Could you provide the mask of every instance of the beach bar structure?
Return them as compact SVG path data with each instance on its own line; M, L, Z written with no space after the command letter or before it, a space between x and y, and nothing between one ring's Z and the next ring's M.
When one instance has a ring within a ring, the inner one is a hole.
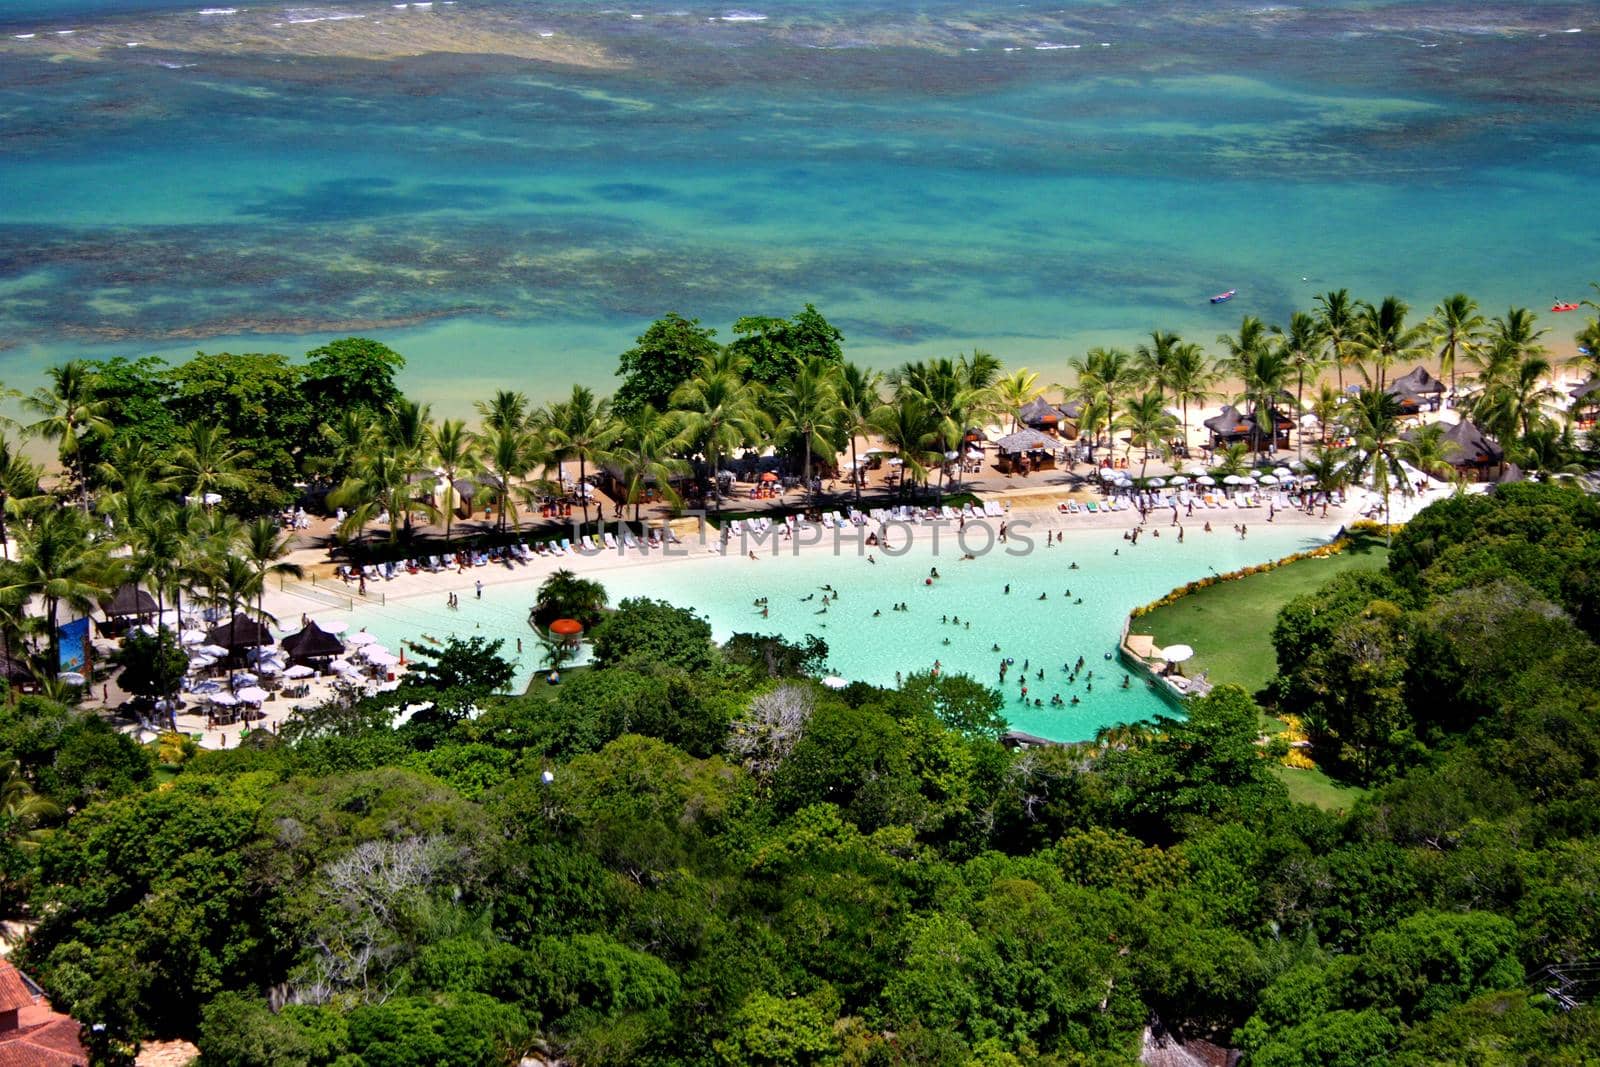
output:
M1269 410L1267 420L1272 426L1271 432L1261 426L1255 413L1244 414L1234 405L1229 404L1218 416L1205 420L1204 425L1210 433L1212 448L1218 448L1243 441L1255 448L1270 441L1274 449L1287 449L1290 445L1290 433L1294 425L1293 421L1274 410Z
M1069 421L1063 411L1041 397L1037 397L1021 407L1017 414L1017 419L1023 426L1045 433L1059 433L1064 424Z
M1504 450L1477 425L1467 420L1450 427L1442 436L1441 441L1449 461L1456 470L1478 481L1488 480L1497 475L1505 460Z
M1396 398L1401 408L1401 415L1417 415L1424 411L1438 411L1447 387L1419 364L1409 373L1391 381L1385 391Z
M997 467L1004 473L1027 473L1032 470L1053 469L1056 465L1056 452L1059 447L1059 441L1033 428L1025 428L999 438L995 443L998 452Z
M226 622L213 627L206 635L206 643L227 649L231 657L241 657L245 650L274 643L268 626L256 620L252 619L240 612Z
M101 632L110 635L120 634L136 623L152 621L157 614L158 606L154 597L135 583L129 582L119 587L109 599L102 600L100 605L106 620L98 626Z
M283 638L281 646L289 658L291 665L325 666L328 661L344 652L343 643L337 636L321 629L315 622L310 622L302 630Z

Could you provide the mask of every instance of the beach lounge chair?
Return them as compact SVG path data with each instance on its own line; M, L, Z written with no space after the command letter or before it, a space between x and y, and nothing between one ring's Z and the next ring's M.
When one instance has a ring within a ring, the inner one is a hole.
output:
M606 548L612 551L616 551L618 547L614 534L609 531L603 531L603 540Z
M998 518L1003 517L1004 511L1000 504L994 501L988 501L983 504L985 517Z
M979 517L972 504L968 503L963 508L961 512L961 517L967 519L975 519Z
M624 526L622 531L624 544L629 548L636 548L640 547L639 543L632 531L630 527Z
M941 508L941 517L947 520L954 521L960 517L957 511L949 505L946 505Z
M683 539L669 526L663 525L663 534L666 541L672 544L681 544Z
M1070 500L1067 503L1068 514L1079 514L1083 511L1082 507L1076 501Z

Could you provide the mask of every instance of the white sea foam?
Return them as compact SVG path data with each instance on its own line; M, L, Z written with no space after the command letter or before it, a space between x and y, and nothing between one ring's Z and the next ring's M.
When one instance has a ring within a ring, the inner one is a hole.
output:
M29 33L25 34L14 34L13 37L18 40L27 40L34 39L37 35L33 33Z
M56 35L62 35L62 36L75 34L76 30L68 29L66 30L61 30L55 31Z
M1111 42L1100 42L1098 47L1107 48L1112 47Z
M555 35L553 31L542 31L537 35L542 38L549 38Z
M228 7L226 8L207 8L199 10L197 14L203 16L224 16L236 14L239 10L236 8Z
M1045 51L1070 49L1078 46L1048 42L1033 46L1034 50Z
M1583 32L1581 28L1569 28L1563 32L1570 34L1575 34Z
M140 46L140 42L126 42L125 47L131 48L135 48Z
M760 13L740 10L726 12L721 18L724 22L759 22L768 20L768 16Z
M433 6L432 0L422 0L422 2L415 2L412 6L419 9L427 9Z

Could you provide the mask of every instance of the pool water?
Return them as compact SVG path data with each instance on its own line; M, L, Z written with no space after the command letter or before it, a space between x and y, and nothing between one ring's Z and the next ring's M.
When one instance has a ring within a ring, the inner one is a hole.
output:
M1001 658L1015 660L1002 690L1011 727L1062 742L1089 739L1101 727L1169 711L1160 696L1137 680L1122 690L1123 669L1104 657L1115 650L1126 612L1196 578L1278 558L1321 542L1326 532L1309 526L1255 526L1242 541L1220 522L1211 535L1190 524L1181 545L1170 528L1131 547L1119 530L1078 530L1048 549L1036 534L1031 553L1014 557L1002 546L984 554L982 539L970 545L977 558L966 561L947 535L936 549L925 538L897 556L873 549L873 564L850 543L840 550L810 549L749 560L746 555L699 556L647 566L617 566L608 555L575 562L574 569L603 581L613 604L627 597L648 596L691 608L709 620L718 641L736 632L776 633L792 638L812 632L829 642L829 669L846 678L891 686L897 675L940 667L998 686ZM538 646L526 621L538 580L487 585L480 600L463 590L459 609L446 609L442 593L388 599L387 606L358 608L351 616L351 629L366 627L392 648L422 635L505 638L504 653L517 659L516 691L525 687L538 669ZM1085 659L1085 673L1071 686L1062 665ZM1054 694L1081 700L1077 707L1051 707ZM823 613L824 583L841 593ZM1029 664L1027 704L1019 691L1023 664ZM762 596L767 599L768 618L753 602ZM925 584L934 566L941 577Z

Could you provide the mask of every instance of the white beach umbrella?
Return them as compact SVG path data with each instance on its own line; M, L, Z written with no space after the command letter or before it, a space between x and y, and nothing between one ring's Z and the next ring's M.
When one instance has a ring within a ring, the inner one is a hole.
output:
M292 679L299 679L313 676L316 672L311 668L304 665L295 665L290 667L284 672L284 677Z
M196 646L204 644L206 636L204 631L192 629L182 630L179 636L180 643L185 646Z
M317 626L325 632L331 634L337 634L345 632L348 628L348 622L341 620L332 620L328 621L312 620Z
M222 706L234 706L239 703L239 699L234 694L223 692L216 692L209 695L209 700L212 704Z
M387 667L397 665L399 661L398 657L386 651L380 651L380 652L368 655L366 660L376 666Z
M259 705L267 699L268 693L259 687L255 686L249 686L238 690L235 694L239 700L245 703Z
M389 649L380 643L372 642L359 647L354 654L370 661L378 656L389 654Z
M329 665L330 669L336 672L341 673L349 672L355 668L348 660L341 658L334 658Z
M243 685L247 686L252 685L258 680L258 676L252 672L241 671L235 672L231 675L231 683L236 687Z
M258 665L258 672L264 677L274 677L284 673L284 668L282 664L277 662L265 662Z
M1164 659L1170 663L1184 662L1193 657L1194 651L1191 646L1183 644L1177 644L1164 649L1161 654Z
M1176 475L1168 479L1168 484L1175 486L1183 486L1187 484L1189 480L1188 477L1181 475Z
M199 694L212 693L220 691L222 687L217 680L201 680L190 687L190 691Z
M1168 483L1162 478L1156 477L1148 480L1145 484L1149 487L1156 488L1164 488Z
M1279 467L1274 469L1272 473L1280 478L1288 477L1292 472L1288 467Z
M1196 483L1205 486L1213 486L1216 484L1216 480L1211 476L1203 474L1196 478Z
M226 648L212 644L203 644L196 650L203 655L215 657L224 657L229 653Z
M1243 484L1248 480L1238 475L1229 474L1222 479L1224 485L1238 485Z
M1263 476L1259 479L1262 484L1267 485L1277 485L1280 479L1276 475L1268 474Z
M350 635L345 641L348 646L356 648L377 642L377 638L373 635L365 631L359 631Z

